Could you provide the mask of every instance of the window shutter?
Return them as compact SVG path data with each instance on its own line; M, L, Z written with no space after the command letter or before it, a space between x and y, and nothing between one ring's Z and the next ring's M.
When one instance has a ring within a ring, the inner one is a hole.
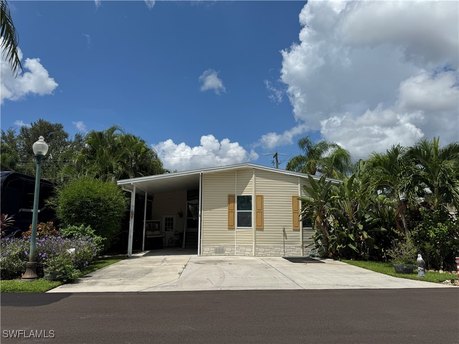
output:
M262 195L256 195L256 229L259 230L263 230L264 228L264 196Z
M228 195L228 229L232 230L235 229L235 195L230 195L232 194Z
M293 230L297 231L300 230L300 217L299 204L300 204L298 196L292 196L292 226Z

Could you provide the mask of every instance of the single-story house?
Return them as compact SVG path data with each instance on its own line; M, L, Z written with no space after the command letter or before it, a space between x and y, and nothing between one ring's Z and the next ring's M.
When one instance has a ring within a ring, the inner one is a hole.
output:
M277 256L306 256L312 248L312 230L306 221L300 221L301 202L299 197L304 195L304 185L308 183L308 175L246 163L230 166L211 168L120 180L117 183L122 189L131 193L130 216L128 242L128 255L132 255L134 230L141 231L141 249L179 247L196 249L197 255ZM139 218L135 214L136 206L143 207L143 220L141 224L135 222Z

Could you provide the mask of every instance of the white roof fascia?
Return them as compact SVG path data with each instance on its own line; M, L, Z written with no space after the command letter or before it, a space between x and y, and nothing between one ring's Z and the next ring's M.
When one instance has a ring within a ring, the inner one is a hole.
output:
M320 177L302 173L292 171L276 169L274 168L258 165L250 163L242 163L244 164L239 164L217 167L208 168L196 170L184 171L180 172L168 173L157 175L148 176L129 179L125 179L117 181L117 185L131 185L137 183L151 181L156 180L171 179L179 177L203 174L209 173L213 173L233 170L245 168L251 168L271 172L279 173L283 174L302 178L307 179L309 176L316 180L320 180ZM325 178L334 183L341 183L341 181L335 179L329 178Z

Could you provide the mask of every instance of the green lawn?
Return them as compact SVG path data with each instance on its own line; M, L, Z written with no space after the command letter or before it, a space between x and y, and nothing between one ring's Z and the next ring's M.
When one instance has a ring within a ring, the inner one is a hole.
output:
M0 281L0 289L2 293L21 293L19 292L28 293L41 293L45 292L62 284L62 282L56 281L50 281L43 279L39 279L32 281L23 281L19 279L13 280L4 280Z
M415 280L419 280L431 282L440 283L444 281L453 279L457 279L457 274L434 272L426 272L424 279L417 276L417 272L412 274L404 274L396 273L391 263L386 262L366 261L347 260L343 260L343 262L356 266L377 272L389 275L396 277L410 279Z
M3 294L4 292L13 293L18 293L22 292L27 293L42 293L54 288L63 284L62 282L56 281L50 281L43 279L39 279L32 281L23 281L19 279L13 280L0 280L0 290ZM120 257L116 258L102 258L97 260L92 264L81 272L81 276L83 276L90 273L120 261L125 258Z
M110 265L118 262L126 258L124 257L115 257L111 258L101 258L97 260L92 264L82 271L81 276L83 276L95 271L103 268Z

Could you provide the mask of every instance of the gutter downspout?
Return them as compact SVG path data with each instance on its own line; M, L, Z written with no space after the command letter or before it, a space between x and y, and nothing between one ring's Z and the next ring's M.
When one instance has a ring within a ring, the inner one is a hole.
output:
M304 256L304 251L303 226L303 222L300 217L300 233L301 251L301 256ZM301 197L301 180L299 176L298 179L298 196ZM301 202L300 200L300 215L301 213Z
M256 256L256 216L257 212L256 191L256 178L255 169L252 169L252 181L253 185L252 196L252 220L253 240L253 256Z
M201 233L202 229L202 178L203 174L204 173L200 172L199 183L199 207L198 226L198 251L197 253L199 257L202 253L202 242L201 244L202 237Z

